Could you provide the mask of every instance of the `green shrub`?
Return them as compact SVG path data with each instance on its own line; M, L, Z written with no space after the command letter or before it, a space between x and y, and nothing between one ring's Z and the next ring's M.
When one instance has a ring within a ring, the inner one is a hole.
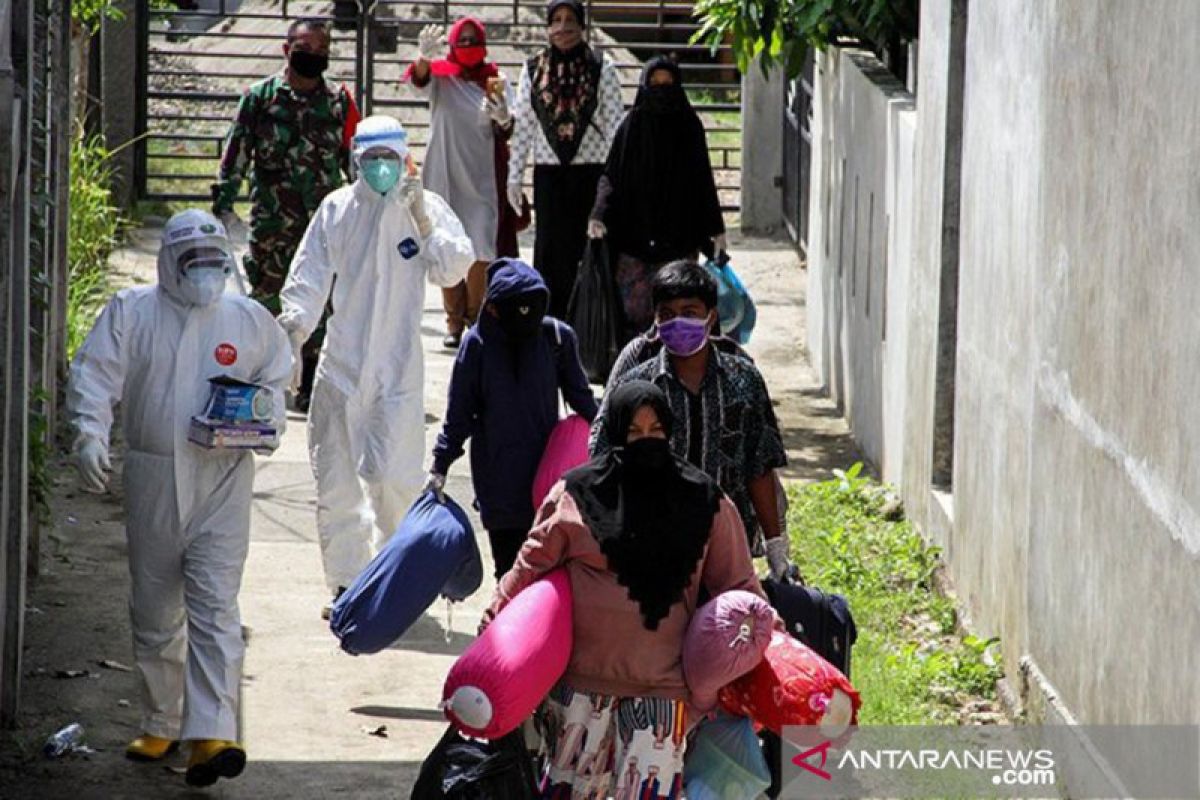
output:
M68 359L72 357L90 329L107 293L107 262L112 250L119 244L125 222L112 200L110 152L100 136L87 137L80 127L74 136L70 156L70 208L68 230L68 252L69 272L67 302L67 341Z

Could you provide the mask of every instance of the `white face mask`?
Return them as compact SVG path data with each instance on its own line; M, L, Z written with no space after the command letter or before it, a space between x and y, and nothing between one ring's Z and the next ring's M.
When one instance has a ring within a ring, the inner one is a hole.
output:
M180 290L185 299L191 304L199 306L207 306L217 301L225 290L226 275L224 269L206 268L193 268L186 271L180 285Z

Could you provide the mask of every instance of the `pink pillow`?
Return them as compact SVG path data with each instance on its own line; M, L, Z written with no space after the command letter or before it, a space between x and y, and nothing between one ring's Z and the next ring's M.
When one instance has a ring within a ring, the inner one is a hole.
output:
M534 480L532 492L533 505L535 510L539 508L552 487L561 479L566 472L588 461L588 441L590 428L586 420L576 414L571 414L557 423L548 440Z
M716 706L719 689L755 668L761 660L771 638L775 615L767 601L749 591L733 590L718 595L699 609L691 620L683 642L682 664L685 680L691 694L691 703L698 711L707 712Z
M573 645L573 602L570 581L564 568L553 571L524 589L501 610L486 629L455 662L446 679L441 707L449 720L468 735L495 740L514 730L531 714L566 670Z

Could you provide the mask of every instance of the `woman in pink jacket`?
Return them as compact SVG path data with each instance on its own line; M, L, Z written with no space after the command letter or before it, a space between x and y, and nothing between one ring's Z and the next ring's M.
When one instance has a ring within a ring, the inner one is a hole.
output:
M651 383L635 380L614 390L609 400L610 428L618 439L613 450L568 473L549 495L511 570L503 577L484 621L489 620L513 597L540 576L563 565L569 572L574 598L574 645L568 669L535 717L547 747L541 794L546 798L575 797L679 798L682 794L683 759L688 725L688 694L681 667L682 641L703 589L711 596L737 588L761 594L738 511L708 476L672 454L668 441L673 420L665 395Z

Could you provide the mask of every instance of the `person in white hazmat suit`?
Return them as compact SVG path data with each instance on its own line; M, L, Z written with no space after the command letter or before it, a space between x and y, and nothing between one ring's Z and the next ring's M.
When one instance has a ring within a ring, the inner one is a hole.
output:
M246 756L238 742L238 697L244 647L237 599L248 549L254 463L247 450L205 449L187 440L191 416L203 413L210 396L209 378L223 374L270 388L274 399L274 423L282 430L285 421L283 393L292 370L291 350L285 333L260 303L223 291L234 262L224 226L208 212L187 209L167 221L158 257L158 285L122 289L106 306L71 364L67 406L76 435L73 452L87 490L105 492L114 404L121 403L123 433L127 444L123 475L131 588L130 606L136 674L141 685L142 733L125 751L135 761L166 758L183 739L192 743L186 782L201 786L241 774Z
M278 317L296 352L316 326L332 290L332 309L309 408L308 436L311 464L317 484L317 523L327 585L334 598L351 583L398 526L423 484L422 454L424 449L423 356L420 334L426 280L440 287L452 287L462 280L474 259L471 241L445 199L424 189L408 154L406 131L396 119L376 114L361 121L351 144L357 180L327 195L313 217L294 258L281 295L282 312Z

